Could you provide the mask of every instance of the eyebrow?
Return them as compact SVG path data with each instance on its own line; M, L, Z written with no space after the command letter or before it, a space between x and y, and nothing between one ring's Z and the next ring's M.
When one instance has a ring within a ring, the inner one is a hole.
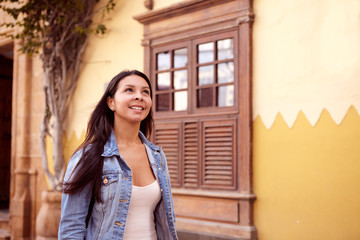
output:
M133 87L133 88L136 86L129 84L123 86L126 87ZM150 87L146 86L141 87L144 89L150 89Z

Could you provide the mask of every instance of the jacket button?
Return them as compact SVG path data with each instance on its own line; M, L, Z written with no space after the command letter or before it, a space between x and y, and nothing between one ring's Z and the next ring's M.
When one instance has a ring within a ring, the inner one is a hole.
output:
M108 179L105 177L103 181L104 184L106 185L108 183Z

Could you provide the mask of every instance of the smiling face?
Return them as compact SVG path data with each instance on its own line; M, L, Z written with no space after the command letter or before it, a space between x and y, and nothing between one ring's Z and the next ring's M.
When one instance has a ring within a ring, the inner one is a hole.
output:
M118 84L117 89L115 93L113 98L109 97L107 101L109 107L114 113L114 124L122 123L140 124L142 120L144 120L149 113L152 105L152 101L150 95L150 89L148 83L141 77L137 75L130 75L123 78Z

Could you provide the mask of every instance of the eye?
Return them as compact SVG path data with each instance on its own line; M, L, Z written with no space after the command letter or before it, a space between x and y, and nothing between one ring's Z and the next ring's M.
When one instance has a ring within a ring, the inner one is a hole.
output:
M143 93L147 95L151 94L150 93L150 91L148 90L144 90Z
M127 88L126 87L125 92L133 92L132 88Z

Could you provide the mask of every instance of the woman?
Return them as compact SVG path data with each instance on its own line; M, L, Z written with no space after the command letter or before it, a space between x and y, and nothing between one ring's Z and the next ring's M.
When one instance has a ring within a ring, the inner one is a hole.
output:
M112 79L104 94L91 115L88 125L85 140L70 159L65 176L61 208L62 213L58 235L58 239L132 239L136 240L171 239L177 239L175 224L175 217L168 169L164 152L158 147L149 142L147 138L151 133L153 123L151 114L152 96L150 82L146 75L138 71L122 71Z

